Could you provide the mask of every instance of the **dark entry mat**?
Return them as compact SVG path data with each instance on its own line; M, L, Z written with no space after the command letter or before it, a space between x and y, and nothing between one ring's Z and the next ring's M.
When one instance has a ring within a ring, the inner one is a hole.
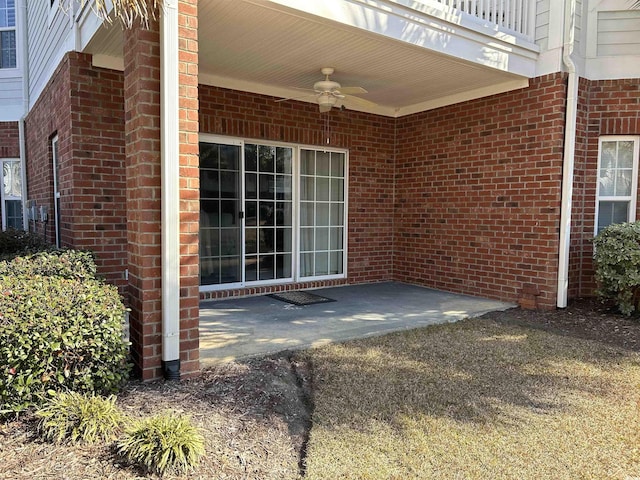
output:
M267 295L275 299L295 305L300 306L310 305L320 303L334 302L335 300L305 291L290 291Z

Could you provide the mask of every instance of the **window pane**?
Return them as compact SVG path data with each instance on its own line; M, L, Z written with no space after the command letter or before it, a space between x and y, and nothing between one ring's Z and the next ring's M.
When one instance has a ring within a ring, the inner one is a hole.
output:
M276 147L276 173L282 173L291 174L292 170L291 168L292 162L291 158L292 156L292 149L287 147Z
M259 280L267 280L275 278L275 255L264 255L259 257Z
M245 192L246 198L255 199L257 198L258 191L257 188L257 175L254 173L245 173Z
M200 256L205 257L219 256L219 230L216 228L203 228L200 232Z
M606 142L602 142L602 146L601 155L602 155L601 162L601 169L610 168L615 168L616 164L616 160L617 142L612 142L608 141Z
M258 230L255 228L247 228L245 231L245 254L253 254L257 253L258 235Z
M290 254L283 255L276 255L276 272L277 278L287 278L291 277L291 258L292 258Z
M238 254L238 229L234 228L222 228L220 231L220 254L223 256L234 256Z
M623 223L628 221L628 217L629 201L602 201L599 202L598 221L598 226L597 231L599 232L608 225L619 223Z
M258 222L258 211L257 202L253 201L248 201L244 204L246 205L245 220L245 226L257 226Z
M327 152L316 152L316 175L323 176L329 176L330 168L330 154Z
M201 285L207 285L216 284L220 283L220 263L219 259L215 258L208 258L204 257L200 259L200 281Z
M271 226L275 224L274 209L275 203L268 201L261 201L259 207L259 226Z
M343 252L330 252L329 261L329 274L343 274Z
M231 170L239 170L239 148L234 145L220 145L219 148L220 149L219 153L220 169Z
M307 150L301 150L300 154L301 156L301 175L315 175L315 152Z
M300 275L303 277L314 276L314 263L315 253L301 253Z
M0 68L16 68L16 44L15 29L10 31L4 31L0 32Z
M214 170L200 169L200 194L201 198L220 198L219 179L219 175L218 171Z
M257 274L258 256L246 256L245 259L245 281L257 281Z
M315 268L314 275L327 275L329 272L329 252L322 252L320 253L316 253L315 258Z
M258 148L258 164L260 172L266 172L273 173L275 164L275 147L260 145Z
M329 226L329 203L316 203L316 225L323 226Z
M257 171L257 145L253 144L245 144L244 152L245 156L245 169L248 171Z
M199 143L200 150L199 157L200 167L205 168L218 169L219 165L219 154L218 145L203 143Z
M290 175L277 175L275 181L275 194L277 199L290 200L292 199L292 179Z
M615 193L615 170L611 169L601 170L599 182L600 184L599 196L613 196Z
M274 176L269 174L260 174L259 179L259 195L261 199L275 199L275 193Z
M331 227L330 230L330 235L329 250L343 250L343 227Z
M322 228L318 227L320 228L316 228L315 241L315 251L325 250L329 250L329 228Z
M7 214L6 219L8 228L19 229L21 230L23 228L22 207L22 200L6 200L5 205L7 210Z
M330 171L332 177L344 177L344 154L338 153L332 153L331 156L331 173Z
M288 253L292 251L291 239L292 237L292 228L276 228L276 251L281 252Z
M630 196L632 187L632 169L625 169L623 170L618 170L616 177L616 196Z
M301 225L306 226L310 226L314 225L314 204L310 202L302 202L300 206L301 215L300 217L301 221Z
M316 200L323 201L328 201L330 197L329 192L329 178L316 177Z
M200 215L200 225L202 228L207 227L219 227L220 207L218 200L201 200L200 204L201 208Z
M344 204L340 203L332 203L330 207L330 225L335 226L344 226Z
M281 226L290 226L292 223L292 206L291 202L276 202L276 225Z
M4 197L21 197L21 176L20 161L3 161L3 181Z
M301 177L300 185L301 187L300 196L301 200L314 200L315 196L315 181L314 177Z
M630 141L622 141L618 143L618 159L617 168L633 168L633 152L634 142Z
M309 228L301 228L301 245L300 247L302 251L314 251L314 231L313 226Z
M344 201L344 180L340 179L331 179L331 201Z

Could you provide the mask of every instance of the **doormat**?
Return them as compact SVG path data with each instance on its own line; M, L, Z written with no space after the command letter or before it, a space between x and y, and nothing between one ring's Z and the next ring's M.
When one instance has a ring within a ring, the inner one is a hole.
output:
M334 302L335 300L305 291L290 291L288 292L284 292L267 295L272 298L295 305L300 306L310 305L320 303Z

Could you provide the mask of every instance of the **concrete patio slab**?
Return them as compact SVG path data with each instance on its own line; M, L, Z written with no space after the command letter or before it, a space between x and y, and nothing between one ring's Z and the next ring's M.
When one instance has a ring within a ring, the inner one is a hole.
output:
M422 287L394 282L317 289L311 292L335 300L335 302L301 306L297 306L265 296L202 302L200 308L200 355L202 367L248 357L348 340L441 323L453 322L468 317L478 316L491 311L513 308L515 304L439 291Z

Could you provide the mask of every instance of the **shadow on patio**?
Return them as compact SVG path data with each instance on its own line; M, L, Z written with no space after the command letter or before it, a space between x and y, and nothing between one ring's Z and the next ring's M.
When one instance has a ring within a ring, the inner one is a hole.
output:
M314 290L313 293L335 300L335 302L298 306L265 296L202 302L200 308L200 354L202 367L246 357L275 353L279 351L317 346L332 342L385 334L390 332L455 321L468 317L475 317L494 310L503 310L516 306L509 303L434 290L417 286L393 282L337 287Z

